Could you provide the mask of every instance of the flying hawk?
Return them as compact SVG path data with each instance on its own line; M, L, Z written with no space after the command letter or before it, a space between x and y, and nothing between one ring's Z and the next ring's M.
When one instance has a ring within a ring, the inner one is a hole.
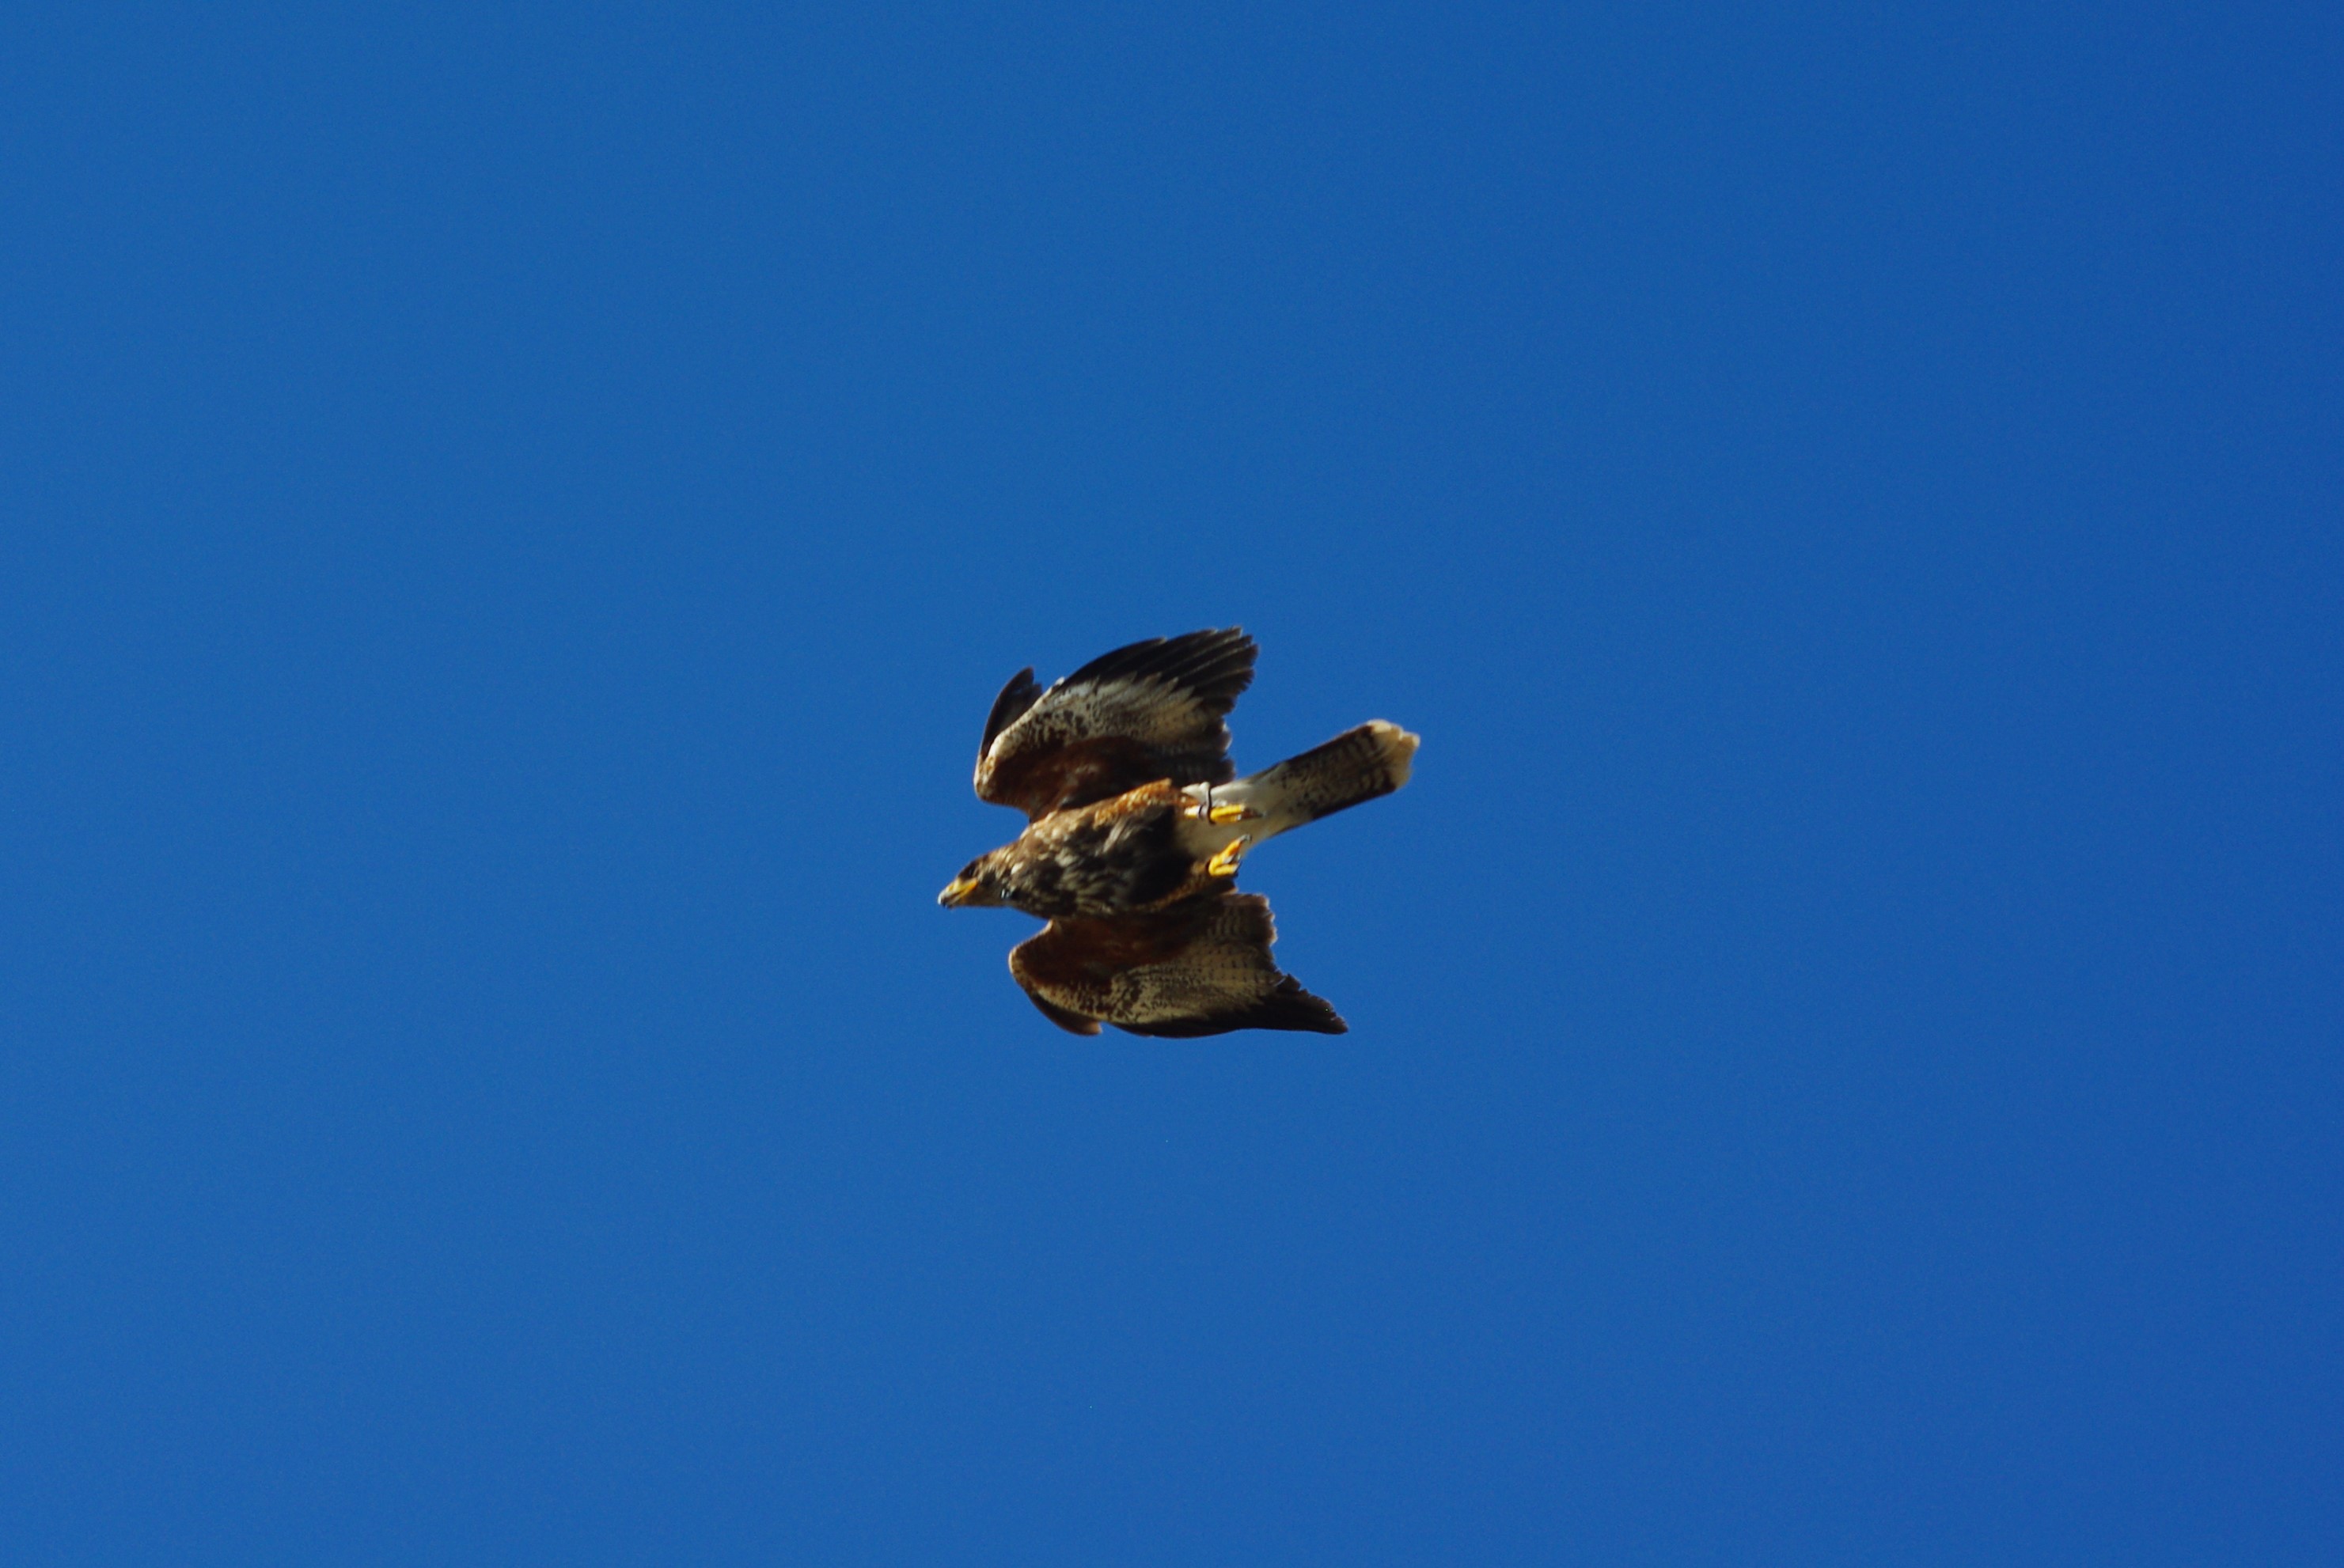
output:
M1266 899L1232 890L1242 856L1274 835L1399 789L1408 781L1419 737L1375 719L1260 773L1236 779L1224 719L1251 680L1258 647L1240 628L1147 639L1108 653L1042 690L1026 668L1003 688L985 724L974 782L980 799L1025 810L1030 822L1017 840L972 860L938 897L943 906L1013 906L1050 922L1010 954L1011 972L1045 1016L1073 1033L1097 1034L1102 1021L1144 1036L1197 1036L1248 1028L1342 1033L1347 1027L1331 1007L1278 970L1268 951L1276 937Z

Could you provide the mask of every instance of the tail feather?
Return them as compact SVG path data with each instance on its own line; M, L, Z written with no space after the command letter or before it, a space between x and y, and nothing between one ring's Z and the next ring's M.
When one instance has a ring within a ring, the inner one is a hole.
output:
M1408 783L1420 738L1384 720L1371 720L1218 792L1217 798L1239 801L1262 812L1267 819L1255 834L1257 840L1393 792Z

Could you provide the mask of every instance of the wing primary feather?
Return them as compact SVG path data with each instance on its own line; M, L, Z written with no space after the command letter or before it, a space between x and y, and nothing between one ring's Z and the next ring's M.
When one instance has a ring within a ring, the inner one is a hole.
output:
M1119 679L1159 679L1190 693L1206 710L1217 717L1227 713L1251 680L1258 646L1239 628L1201 630L1169 638L1148 638L1101 655L1056 683L1054 689Z
M1041 689L1035 681L1033 668L1027 667L1009 680L998 694L987 717L980 746L980 758L989 749L997 736L1032 707L1041 695Z
M1246 1029L1340 1034L1348 1032L1348 1026L1329 1003L1305 990L1292 976L1282 976L1275 990L1240 1010L1187 1019L1116 1024L1117 1028L1136 1035L1162 1038L1198 1038Z

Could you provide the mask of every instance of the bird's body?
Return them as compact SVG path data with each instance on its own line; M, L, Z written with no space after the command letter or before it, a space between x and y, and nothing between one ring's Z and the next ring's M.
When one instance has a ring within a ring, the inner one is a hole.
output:
M1034 821L1016 840L977 862L979 879L992 876L999 894L995 900L1041 917L1100 916L1157 910L1207 891L1223 890L1239 856L1264 840L1330 812L1392 790L1405 781L1414 738L1382 721L1373 721L1267 773L1230 783L1178 785L1162 779L1088 805L1054 811Z
M1197 823L1186 814L1190 802L1181 789L1163 779L1087 806L1056 811L1034 822L1014 843L995 853L980 878L992 873L1000 902L1044 918L1106 916L1157 910L1206 889L1205 864L1223 845L1197 843Z
M1043 691L1024 670L1003 689L987 721L975 779L980 798L1026 809L1030 824L1018 839L971 862L939 899L944 904L1012 906L1053 922L1012 954L1012 972L1047 1017L1076 1032L1096 1033L1101 1020L1143 1034L1198 1035L1251 1027L1342 1031L1342 1020L1269 961L1274 931L1265 900L1232 890L1241 856L1266 839L1399 788L1407 781L1418 738L1378 719L1255 776L1235 779L1223 719L1251 678L1256 645L1234 628L1147 641L1111 652Z

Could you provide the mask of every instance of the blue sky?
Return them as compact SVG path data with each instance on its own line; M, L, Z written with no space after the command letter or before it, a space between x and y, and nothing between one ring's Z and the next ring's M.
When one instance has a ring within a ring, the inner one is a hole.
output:
M0 1544L11 1563L2312 1563L2340 1533L2339 664L2344 22L2317 6L1456 6L1430 7L27 6L0 34ZM1022 916L937 910L935 889L1015 825L966 782L985 704L1021 665L1051 676L1134 638L1242 622L1264 648L1234 730L1250 768L1379 716L1426 739L1408 790L1265 849L1245 876L1278 910L1282 962L1350 1019L1348 1037L1079 1041L1047 1026L1003 970Z

